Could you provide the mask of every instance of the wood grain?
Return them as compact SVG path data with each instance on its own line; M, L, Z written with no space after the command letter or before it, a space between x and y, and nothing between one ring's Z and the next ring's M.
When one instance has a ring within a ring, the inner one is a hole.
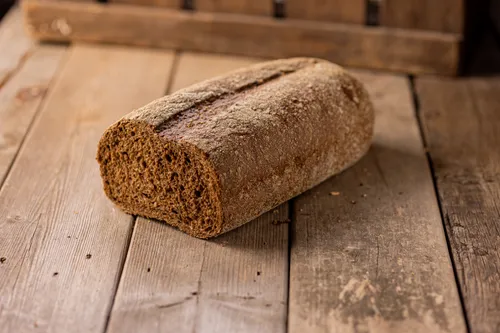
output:
M178 90L189 86L204 80L209 79L236 69L248 66L255 63L259 62L260 60L256 58L244 57L234 57L215 54L210 54L187 52L182 52L178 64L178 74L172 82L172 85L169 91L174 92Z
M411 73L430 73L455 74L458 64L460 39L459 35L409 31L396 29L369 27L288 19L284 20L246 15L176 11L167 9L154 9L143 6L137 6L90 4L83 5L78 3L29 0L23 3L28 19L29 29L35 37L41 40L54 40L59 41L80 40L98 42L107 42L214 52L277 58L297 56L315 56L336 62L344 65L386 69Z
M172 59L172 53L106 47L74 46L59 78L48 95L39 116L36 120L0 193L0 257L4 258L0 265L0 332L103 332L123 262L131 232L132 218L116 209L104 196L95 156L97 143L105 127L132 109L162 95Z
M31 50L34 48L34 44L30 37L28 37L23 28L23 20L21 11L19 7L15 6L10 9L10 10L0 22L0 47L1 51L0 62L0 90L4 85L22 66L24 60L28 58Z
M166 8L181 9L182 7L183 0L108 0L109 3L126 4L138 5L145 6L166 7Z
M31 43L22 28L22 21L19 8L15 7L8 15L5 22L0 26L0 47L2 51L0 59L0 187L3 182L27 131L60 64L66 48L62 46L36 46Z
M328 180L297 198L294 207L294 229L291 252L289 332L466 332L460 303L432 181L414 113L408 79L402 77L366 73L357 75L365 84L374 102L377 112L374 144L368 154L357 164L338 176Z
M414 29L419 29L439 31L445 32L462 33L464 28L465 9L464 0L442 0L438 1L432 0L384 0L380 2L380 24L385 26Z
M472 333L487 332L498 332L500 325L500 152L500 100L500 78L496 76L489 77L449 80L431 77L417 79L417 86L421 110L421 118L433 167L445 223L460 284L470 328Z
M205 241L191 237L166 225L139 218L133 235L129 252L111 316L109 332L209 332L285 332L287 283L288 243L288 227L286 223L274 225L272 221L285 221L288 217L288 204L284 205L235 230L218 237L212 241ZM255 62L255 60L195 54L182 54L179 61L172 90Z
M29 56L10 78L0 90L0 188L11 165L32 122L43 100L45 95L50 88L52 80L62 62L66 49L64 46L51 46L46 45L37 47L31 51ZM8 50L8 45L4 45L0 43L0 49L4 49Z
M292 18L314 20L320 20L337 22L363 24L365 23L366 9L366 0L352 0L348 1L342 0L311 0L307 1L301 0L286 0L286 17Z
M259 15L273 17L273 0L202 0L195 0L195 6L197 11L212 12L239 13L243 14L254 15Z

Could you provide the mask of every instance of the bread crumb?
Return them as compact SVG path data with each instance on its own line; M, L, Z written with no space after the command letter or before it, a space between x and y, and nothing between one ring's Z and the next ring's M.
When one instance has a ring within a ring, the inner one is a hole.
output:
M53 276L57 276L59 273L58 272L54 272L53 275Z
M6 257L1 257L0 260L1 265L2 264L6 261Z
M86 259L89 259L93 256L91 254L87 254L86 257Z
M287 220L273 220L272 223L274 225L278 225L285 224L290 222L290 219L285 219Z
M367 194L362 194L362 197L365 198L367 197Z
M340 194L340 192L332 191L334 192L330 192L330 195L335 196L341 195Z
M356 201L354 200L351 201L352 204L356 204Z

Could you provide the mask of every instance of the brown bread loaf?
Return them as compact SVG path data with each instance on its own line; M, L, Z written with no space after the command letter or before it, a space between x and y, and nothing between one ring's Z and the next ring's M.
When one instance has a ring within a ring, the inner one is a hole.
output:
M192 86L157 100L127 115L107 129L100 141L97 155L106 195L126 212L164 221L193 236L204 238L213 237L237 227L325 180L356 162L369 148L373 132L374 112L367 93L360 83L339 66L322 60L306 58L296 58L267 62L236 71Z

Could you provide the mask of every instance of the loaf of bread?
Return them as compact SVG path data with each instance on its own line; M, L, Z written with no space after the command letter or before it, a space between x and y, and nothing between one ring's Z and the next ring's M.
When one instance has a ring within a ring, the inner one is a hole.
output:
M296 58L266 62L239 70L189 87L159 99L127 115L107 129L100 140L97 155L105 192L110 199L126 212L164 221L195 237L208 238L221 234L244 224L355 163L369 148L373 132L374 112L366 91L360 83L339 66L319 59Z

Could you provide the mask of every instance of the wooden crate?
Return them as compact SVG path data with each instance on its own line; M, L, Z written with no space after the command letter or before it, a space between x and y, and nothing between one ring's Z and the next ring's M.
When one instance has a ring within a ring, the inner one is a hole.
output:
M343 65L418 74L427 73L454 75L458 70L463 31L464 0L285 0L199 0L191 1L171 0L109 0L108 4L85 0L62 1L56 0L24 0L23 5L28 29L35 38L44 41L83 41L113 43L254 56L269 58L308 56L324 58Z

